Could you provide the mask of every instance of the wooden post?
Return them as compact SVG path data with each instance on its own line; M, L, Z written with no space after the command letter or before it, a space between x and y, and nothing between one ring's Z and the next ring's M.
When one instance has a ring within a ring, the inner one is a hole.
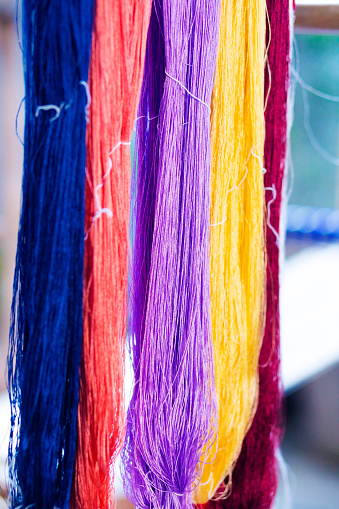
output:
M296 0L296 9L295 30L296 32L315 33L339 33L339 1L327 0L326 5L322 2L318 0Z

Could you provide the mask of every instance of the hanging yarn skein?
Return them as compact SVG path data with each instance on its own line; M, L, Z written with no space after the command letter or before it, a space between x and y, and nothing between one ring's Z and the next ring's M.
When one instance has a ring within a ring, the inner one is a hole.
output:
M264 317L265 273L264 196L264 177L262 165L264 142L264 68L265 46L265 0L221 0L220 36L215 81L212 99L211 135L212 159L211 167L210 248L210 265L212 330L215 365L215 379L218 405L219 427L217 440L211 450L199 485L194 494L194 501L201 505L211 499L226 476L230 476L236 460L240 452L243 440L253 418L257 403L258 387L258 360L262 340Z
M125 488L130 499L139 508L191 508L192 490L199 477L197 466L203 447L214 439L216 420L214 396L214 376L212 346L210 335L208 238L209 234L210 122L210 104L217 43L219 3L215 1L197 0L155 0L153 7L148 38L144 79L137 128L137 149L136 196L133 201L135 226L132 290L131 345L135 375L135 384L127 420L127 433L123 453Z
M68 509L75 453L79 371L82 335L82 308L84 241L84 182L85 176L86 84L89 63L92 17L92 1L56 0L43 1L23 0L22 5L22 40L26 97L25 102L24 163L22 190L22 202L14 282L8 360L8 384L11 406L11 429L9 449L9 502L12 507L33 507L37 509Z
M242 450L232 476L232 491L229 498L212 505L218 509L247 509L252 506L258 509L270 509L273 505L278 483L278 469L276 454L281 435L280 418L281 397L282 391L280 375L280 334L279 311L279 256L280 238L279 231L283 181L285 168L287 129L287 103L289 79L290 30L289 23L289 0L266 0L270 31L267 36L268 48L268 60L265 78L265 94L267 101L265 112L265 121L266 129L264 159L266 171L265 176L265 183L267 210L267 262L266 325L259 363L259 375L260 383L258 408L250 429L245 439Z
M127 266L130 172L130 145L140 93L144 62L147 32L151 8L151 0L119 0L112 2L104 0L96 0L95 19L90 66L89 86L91 97L86 141L87 153L86 184L86 222L84 296L84 329L78 422L78 439L71 507L86 509L106 509L114 507L114 464L122 445L125 434L124 369L127 303Z

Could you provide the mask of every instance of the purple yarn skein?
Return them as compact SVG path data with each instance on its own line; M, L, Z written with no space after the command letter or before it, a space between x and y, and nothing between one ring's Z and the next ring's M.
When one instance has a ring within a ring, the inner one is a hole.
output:
M125 490L131 501L140 509L190 508L192 504L192 491L199 478L197 467L204 445L213 442L217 420L215 397L213 355L210 327L209 246L210 117L210 107L219 30L219 0L154 0L148 36L144 77L137 123L136 160L132 193L133 271L131 286L130 346L135 376L135 384L127 418L127 435L122 455Z

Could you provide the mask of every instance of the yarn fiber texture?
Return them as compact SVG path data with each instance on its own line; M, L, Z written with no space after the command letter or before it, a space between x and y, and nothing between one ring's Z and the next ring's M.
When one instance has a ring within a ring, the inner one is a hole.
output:
M131 347L135 379L135 383L127 420L127 433L123 453L125 489L130 500L139 508L189 508L192 504L192 491L199 478L201 467L199 461L204 445L213 443L216 423L213 356L210 332L209 243L210 116L210 105L217 47L219 3L211 0L155 0L153 4L147 44L145 71L137 124L137 165L134 172L133 222L134 228L133 271L131 283Z
M114 465L123 443L126 428L124 390L126 323L127 309L129 200L131 163L130 158L130 145L140 93L151 4L150 0L120 0L114 1L96 0L96 5L89 76L89 87L91 99L86 139L87 154L86 173L85 267L84 274L84 320L79 409L78 414L78 439L71 507L86 509L107 509L115 506L114 493Z
M25 88L24 162L22 188L22 200L14 281L8 360L8 387L11 405L11 427L8 462L9 468L9 502L12 507L33 507L37 509L68 509L75 453L79 371L82 335L82 304L83 284L85 145L87 96L86 91L90 51L92 19L92 0L57 0L22 0L22 42Z
M264 76L265 54L265 0L221 0L220 37L212 100L211 133L210 275L212 331L215 367L215 379L218 407L219 426L217 439L210 450L200 483L194 493L194 502L201 505L211 499L226 476L230 477L256 409L258 396L258 365L265 314L265 274L264 187L263 158L264 144Z
M280 373L280 327L279 304L279 258L283 237L280 233L280 219L286 158L288 89L289 85L290 24L289 15L289 0L267 0L267 29L266 42L268 55L265 76L265 131L264 162L266 171L264 176L266 203L267 283L266 298L266 319L265 332L259 360L259 398L258 407L250 429L245 438L240 456L233 471L231 490L228 498L210 502L206 505L211 509L270 509L273 505L278 483L278 469L276 454L281 438L281 399L282 393Z
M259 360L259 400L256 414L244 442L243 447L232 476L232 493L222 506L231 509L270 509L273 505L278 485L279 472L276 456L282 434L281 411L282 386L280 375L280 325L279 302L279 260L282 236L280 236L280 218L286 158L287 122L287 110L289 75L290 30L289 21L289 0L267 0L267 8L270 25L270 38L268 29L267 43L268 47L268 61L265 77L265 94L267 98L265 113L265 123L266 129L264 159L266 171L265 176L265 189L267 209L266 217L267 261L266 322L264 337Z

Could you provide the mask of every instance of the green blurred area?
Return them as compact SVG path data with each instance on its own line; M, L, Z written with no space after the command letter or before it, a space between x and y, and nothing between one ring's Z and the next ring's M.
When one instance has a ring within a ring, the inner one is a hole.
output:
M301 87L297 84L295 100L294 117L294 122L291 134L291 145L294 170L294 182L292 194L289 202L290 204L320 207L339 208L339 168L325 160L312 145L304 128L304 108ZM321 91L329 94L339 96L339 36L327 35L299 35L295 36L299 57L299 73L304 82ZM335 157L339 157L339 103L334 103L307 93L310 107L310 123L318 141L325 150Z

